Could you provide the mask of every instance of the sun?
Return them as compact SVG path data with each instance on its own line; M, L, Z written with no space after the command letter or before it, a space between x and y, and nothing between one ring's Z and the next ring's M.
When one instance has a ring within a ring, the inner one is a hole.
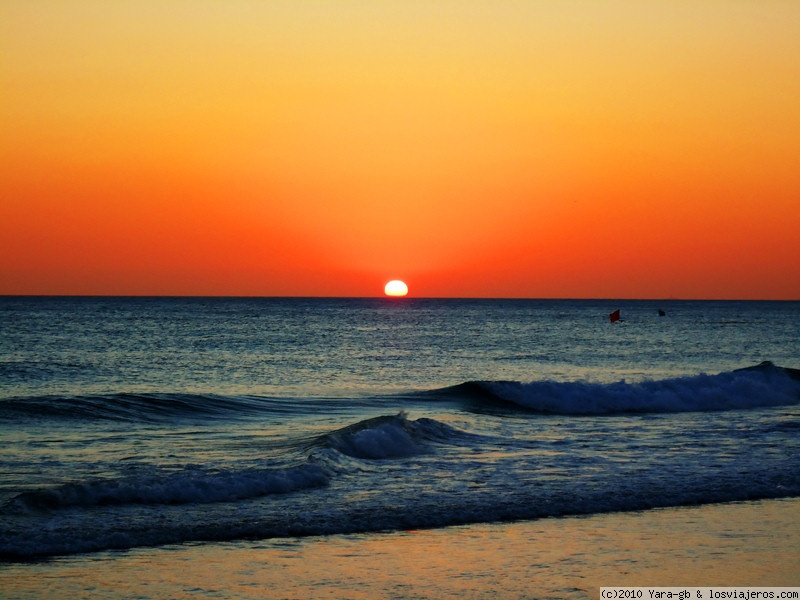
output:
M388 282L385 286L384 291L386 296L399 297L406 296L408 292L408 286L403 281L399 280L393 280Z

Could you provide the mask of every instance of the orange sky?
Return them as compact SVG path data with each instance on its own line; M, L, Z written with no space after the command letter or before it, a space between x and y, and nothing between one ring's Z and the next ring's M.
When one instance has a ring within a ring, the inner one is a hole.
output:
M5 0L0 6L0 294L100 294L378 296L389 279L404 278L413 297L800 298L800 3L787 0L605 1L271 1Z

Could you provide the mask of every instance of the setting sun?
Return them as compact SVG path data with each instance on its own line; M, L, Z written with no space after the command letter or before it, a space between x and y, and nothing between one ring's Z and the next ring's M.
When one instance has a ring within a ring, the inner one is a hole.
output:
M403 281L399 280L392 280L385 285L384 291L386 296L398 297L402 296L406 296L408 292L408 287Z
M800 224L800 112L800 47L797 43L800 1L647 3L634 1L562 2L383 2L115 1L38 2L7 0L0 5L2 117L0 125L0 295L99 295L375 297L385 276L410 278L415 298L633 298L800 299L800 261L796 233Z

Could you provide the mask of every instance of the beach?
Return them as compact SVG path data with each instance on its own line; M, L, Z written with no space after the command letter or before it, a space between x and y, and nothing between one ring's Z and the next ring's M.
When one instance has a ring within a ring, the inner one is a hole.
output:
M545 519L505 524L480 524L439 529L217 543L198 543L73 556L38 562L4 564L0 569L0 589L6 598L253 598L296 599L321 598L598 598L601 586L800 586L800 499L793 498Z

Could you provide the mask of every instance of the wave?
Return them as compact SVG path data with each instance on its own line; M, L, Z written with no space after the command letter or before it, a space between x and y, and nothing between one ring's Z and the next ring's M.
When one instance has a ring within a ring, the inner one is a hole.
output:
M471 381L449 387L406 394L349 399L350 409L357 404L373 409L382 403L408 399L420 402L447 400L464 404L468 410L482 412L509 408L537 413L567 415L606 415L610 414L732 410L796 404L800 401L800 370L780 367L765 361L759 365L713 375L700 375L634 383L622 381L609 384L582 382L533 381L528 383L512 381ZM344 405L334 399L314 398L278 398L258 396L175 393L115 393L77 396L40 396L0 400L0 420L12 421L19 418L109 420L135 422L171 422L175 420L243 419L271 414L293 416L343 410ZM369 450L370 440L379 445L389 437L389 445L406 446L401 452L416 452L403 437L409 431L395 427L360 433L358 429L349 430L349 439L359 447L352 450L356 456L380 456L382 449ZM347 452L347 442L342 442L342 451Z
M459 439L471 438L472 435L461 431L446 424L429 418L421 418L414 421L408 419L405 411L393 416L381 416L365 420L324 435L316 440L315 444L331 448L345 455L360 459L382 459L407 457L425 453L431 450L429 443L452 443Z
M116 478L83 480L21 491L0 509L0 559L14 561L54 555L197 541L276 538L438 527L461 524L648 509L657 507L800 496L800 470L792 444L798 423L795 409L767 420L768 428L742 430L736 425L728 435L745 435L759 441L737 455L738 439L726 439L718 427L685 433L695 437L677 448L671 423L664 423L638 440L609 441L607 422L583 420L571 442L520 419L498 424L491 434L465 431L433 418L410 419L405 413L369 418L307 438L286 442L292 463L268 459L257 468L211 470L190 465L180 471L157 471L154 466ZM723 374L725 383L743 377L751 384L779 374L763 367ZM449 392L462 400L466 392L487 395L482 386L465 384ZM589 439L604 440L598 447L585 447ZM690 377L679 385L696 388ZM727 421L727 415L718 415L718 423Z
M381 460L407 457L432 451L429 442L450 443L470 435L433 419L421 418L415 421L409 420L404 412L394 416L382 416L364 420L314 438L310 442L293 444L307 450L307 460L291 467L212 471L191 467L176 473L159 475L153 474L76 482L20 493L6 503L3 509L14 512L51 511L80 507L123 505L171 505L231 502L322 487L328 484L337 471L334 465L340 462L328 455L321 455L315 450L326 449L351 458L371 460Z
M636 413L668 413L736 410L800 404L800 371L778 367L767 361L759 365L715 375L700 375L634 383L622 381L609 384L574 382L535 381L528 383L509 381L475 381L439 390L439 394L467 398L477 411L500 407L545 414L564 415L606 415Z
M141 510L109 511L71 510L38 524L30 518L38 511L28 510L28 516L3 529L0 538L0 560L21 561L52 556L190 542L318 536L445 527L459 525L646 510L657 508L764 499L798 497L800 490L797 467L788 463L784 472L742 473L740 465L716 469L713 478L700 473L665 477L659 472L621 479L598 474L592 478L564 479L559 486L550 489L545 483L521 486L513 490L475 484L467 493L406 489L389 495L379 488L347 488L342 494L326 494L302 499L288 494L279 502L259 503L240 502L209 513L192 505L146 506ZM456 473L430 473L431 478L453 480L454 490L463 485Z
M328 483L329 478L324 469L315 464L304 464L292 468L278 469L253 469L212 473L189 469L182 472L160 477L155 475L119 479L95 480L71 483L49 488L21 493L7 503L4 509L18 512L63 509L67 508L134 504L153 505L204 504L208 503L229 502L275 494L280 494L324 486Z
M40 396L0 400L0 418L9 420L21 417L65 419L105 420L135 422L160 422L181 419L244 418L271 413L298 413L304 407L295 400L253 396L227 396L208 394L170 393L115 393L75 396Z

